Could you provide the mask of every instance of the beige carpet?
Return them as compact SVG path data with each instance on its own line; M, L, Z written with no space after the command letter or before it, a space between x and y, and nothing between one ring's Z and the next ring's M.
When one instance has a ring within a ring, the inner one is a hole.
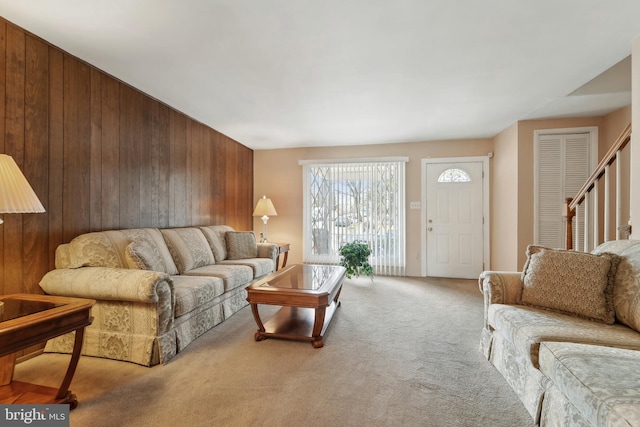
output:
M346 280L339 308L326 335L324 348L314 350L309 343L270 339L257 343L252 338L256 329L251 310L247 307L197 340L166 365L147 368L128 363L82 357L70 389L79 397L80 405L71 414L71 427L126 426L369 426L532 426L532 420L508 385L479 352L479 338L482 322L482 297L474 280L458 280L376 277L374 283L367 279ZM69 359L67 355L45 354L17 365L15 379L53 386L58 385Z

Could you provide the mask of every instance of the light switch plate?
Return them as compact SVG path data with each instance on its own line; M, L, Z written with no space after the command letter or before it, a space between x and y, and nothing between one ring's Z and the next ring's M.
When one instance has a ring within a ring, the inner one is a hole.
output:
M410 202L410 209L420 209L421 207L421 203L419 202Z

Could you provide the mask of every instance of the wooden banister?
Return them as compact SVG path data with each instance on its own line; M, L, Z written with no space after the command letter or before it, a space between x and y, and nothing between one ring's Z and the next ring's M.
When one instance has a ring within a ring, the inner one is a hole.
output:
M605 155L598 165L595 170L587 180L568 206L569 211L575 211L576 206L582 203L587 193L602 176L604 173L606 166L611 164L616 159L618 151L622 150L630 142L631 130L631 124L628 124Z
M575 209L573 210L569 209L570 203L571 205L572 199L567 197L565 204L563 208L563 215L566 220L566 226L565 249L573 249L573 234L572 225L573 219L575 215Z
M628 124L615 141L599 163L594 171L586 181L582 187L573 198L567 198L563 210L563 215L566 219L566 228L565 247L568 249L573 249L573 234L572 225L576 212L577 207L586 202L590 202L586 198L588 193L593 190L597 190L595 187L602 176L608 173L609 166L618 158L619 154L627 145L630 141L631 137L631 124ZM585 222L588 218L589 212L585 211ZM607 193L608 189L605 189L605 200L607 200ZM595 212L597 215L598 206L594 206ZM605 221L607 221L606 212L605 210Z

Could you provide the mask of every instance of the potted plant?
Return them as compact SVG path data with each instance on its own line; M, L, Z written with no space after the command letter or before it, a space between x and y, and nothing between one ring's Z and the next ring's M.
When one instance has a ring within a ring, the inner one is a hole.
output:
M339 252L341 259L340 264L346 268L346 274L347 278L351 278L354 274L358 278L361 274L371 277L373 281L373 269L368 260L371 250L368 244L364 242L354 241L355 242L347 243L340 247Z

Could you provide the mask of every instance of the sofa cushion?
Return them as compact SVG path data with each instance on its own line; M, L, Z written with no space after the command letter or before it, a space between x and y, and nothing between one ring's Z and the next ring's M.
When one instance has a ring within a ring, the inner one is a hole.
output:
M583 427L593 427L593 424L589 423L566 397L553 383L547 380L545 386L542 403L540 411L539 425L546 426L560 426Z
M208 242L214 255L216 262L219 262L227 259L227 248L225 236L226 232L235 230L232 227L224 225L218 225L216 226L204 226L200 228Z
M202 232L197 228L189 227L185 228L165 229L161 230L174 261L180 274L183 274L190 270L215 263L214 257L210 247Z
M488 319L490 327L497 331L512 343L518 353L525 357L529 358L534 366L538 368L538 352L540 343L544 341L554 341L606 345L624 348L640 350L640 334L625 326L620 324L609 325L570 315L533 307L503 304L492 304L488 310Z
M614 290L614 304L616 315L616 319L620 322L640 332L640 240L618 240L604 243L594 250L593 253L609 252L619 254L620 260L616 274Z
M527 259L522 274L523 289L520 298L522 304L544 308L560 312L567 313L602 322L612 324L615 319L615 315L613 303L613 287L619 258L616 254L604 253L598 255L582 252L552 249L534 245L530 245L527 249Z
M165 266L157 247L146 238L138 238L126 246L125 254L129 268L165 272Z
M581 415L585 419L595 425L640 426L640 372L637 368L640 364L640 351L572 343L545 342L540 345L540 370L549 378Z
M253 270L253 277L258 278L266 275L274 271L275 267L275 264L273 260L269 258L247 258L249 259L230 260L226 260L221 262L220 264L225 265L243 265L251 267Z
M232 265L214 264L190 270L184 273L185 275L192 276L209 276L221 278L224 282L224 291L226 292L236 288L250 284L253 279L253 271L251 267L240 265Z
M228 231L225 236L227 245L228 259L233 260L253 258L257 258L257 241L253 232Z
M222 279L214 277L194 276L179 276L172 276L176 296L175 311L175 317L177 318L195 309L212 300L224 292L224 284Z

